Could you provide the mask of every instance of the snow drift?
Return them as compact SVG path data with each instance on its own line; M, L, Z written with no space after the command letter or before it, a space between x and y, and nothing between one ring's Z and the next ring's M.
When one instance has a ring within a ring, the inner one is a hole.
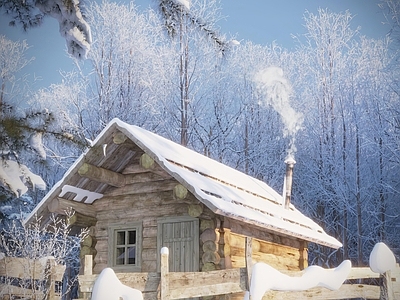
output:
M124 300L143 300L143 296L140 290L134 289L122 284L114 272L111 268L105 268L100 274L96 280L94 285L91 300L120 300L121 297Z

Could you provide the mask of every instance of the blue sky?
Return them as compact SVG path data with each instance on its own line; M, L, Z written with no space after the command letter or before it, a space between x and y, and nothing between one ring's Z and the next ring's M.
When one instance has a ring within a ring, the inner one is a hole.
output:
M221 0L222 13L226 18L220 21L221 32L234 36L240 41L251 41L258 44L266 45L274 41L285 48L291 49L295 47L291 34L304 34L303 19L305 11L316 13L318 8L327 8L331 11L338 13L348 10L354 15L353 28L361 25L361 33L372 38L383 37L389 30L388 26L382 24L384 18L378 6L379 0L253 0ZM65 40L59 34L57 21L49 17L45 21L41 27L32 29L25 33L19 27L10 27L6 24L11 20L2 14L0 20L0 33L13 40L24 39L32 46L27 55L36 57L34 61L25 69L25 73L29 74L31 79L35 77L42 79L35 82L34 88L42 88L61 81L60 70L69 71L72 67L72 61L67 57ZM153 0L138 0L134 2L143 8L151 4Z

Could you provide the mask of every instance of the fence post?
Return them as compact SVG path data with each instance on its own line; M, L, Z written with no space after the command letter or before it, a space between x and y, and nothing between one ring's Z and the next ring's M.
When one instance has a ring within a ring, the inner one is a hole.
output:
M92 255L85 255L84 264L84 275L92 275L93 269L93 259Z
M168 276L169 270L169 252L167 247L163 247L161 250L161 264L160 269L161 273L160 284L160 300L169 300L170 298L169 285L169 280Z
M389 270L383 274L383 294L382 292L383 299L388 300L394 300L394 294L392 280L391 271Z
M246 237L245 242L245 260L247 276L247 289L249 293L249 299L251 300L250 287L251 280L252 266L252 238L248 237Z
M85 255L84 260L83 275L92 275L93 273L93 256L91 255ZM83 296L84 299L90 299L91 297L91 293L84 292L82 296Z
M55 271L56 273L55 267L56 263L54 258L50 258L49 260L48 258L48 274L47 283L48 291L48 295L47 299L52 300L56 300L55 289L56 288L55 283Z

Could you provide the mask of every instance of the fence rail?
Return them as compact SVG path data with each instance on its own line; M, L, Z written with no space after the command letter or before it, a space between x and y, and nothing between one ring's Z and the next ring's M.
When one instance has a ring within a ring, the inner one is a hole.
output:
M239 268L205 272L168 272L168 254L161 254L161 272L157 273L117 273L116 275L123 284L142 291L145 300L155 299L166 300L201 297L228 294L243 293L247 288L247 268ZM383 284L380 286L376 285L358 284L343 284L339 290L333 291L320 287L298 292L269 291L264 295L263 300L274 299L290 300L305 299L321 300L330 299L349 299L354 298L396 300L400 298L400 269L398 265L394 271L385 273L384 276L373 272L368 268L352 268L347 280L368 279L377 279L382 278ZM84 274L79 276L80 290L82 298L75 300L90 299L91 294L95 281L98 275L92 275L92 256L88 254L85 258ZM284 272L292 276L300 276L303 272Z
M16 257L4 257L0 259L0 276L4 279L0 285L0 299L14 299L14 297L24 297L24 299L42 299L45 297L49 300L54 300L62 298L56 291L56 282L61 282L66 268L64 265L57 265L54 258L32 259ZM17 285L9 283L15 282L15 278L17 281ZM45 282L45 285L39 284Z

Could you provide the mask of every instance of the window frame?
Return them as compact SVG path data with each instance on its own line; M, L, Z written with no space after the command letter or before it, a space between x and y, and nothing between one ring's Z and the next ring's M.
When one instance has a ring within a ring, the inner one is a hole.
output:
M141 272L141 261L142 239L142 222L136 222L134 223L114 225L108 227L109 238L108 241L108 266L112 268L116 271L123 272ZM132 231L134 230L136 231L135 258L135 264L116 265L117 245L117 231Z

